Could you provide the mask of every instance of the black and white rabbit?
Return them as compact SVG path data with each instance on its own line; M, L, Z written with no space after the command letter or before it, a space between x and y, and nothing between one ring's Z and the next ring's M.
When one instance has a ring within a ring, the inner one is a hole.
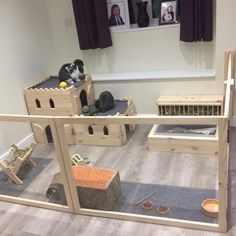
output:
M69 85L73 85L75 81L76 82L77 82L83 79L84 79L84 64L82 60L78 59L76 59L73 63L69 63L62 65L61 69L60 67L59 76L58 74L60 82L65 81L63 82L67 82Z

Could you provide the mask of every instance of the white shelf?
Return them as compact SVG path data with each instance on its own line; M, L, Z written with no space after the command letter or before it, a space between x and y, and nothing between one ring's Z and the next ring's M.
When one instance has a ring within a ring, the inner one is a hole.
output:
M185 79L206 79L204 78L214 79L215 77L215 69L204 69L200 70L187 70L165 71L160 71L138 72L132 72L112 73L96 74L92 74L92 79L94 82L98 82L125 81L132 81L153 80L158 80Z
M131 32L143 31L150 30L157 30L161 29L159 30L166 28L180 28L180 24L178 23L176 24L161 25L155 24L151 25L147 27L143 27L139 28L137 24L131 25L130 28L124 28L126 27L121 28L117 28L117 29L114 27L110 27L112 28L111 31L112 33L116 33Z

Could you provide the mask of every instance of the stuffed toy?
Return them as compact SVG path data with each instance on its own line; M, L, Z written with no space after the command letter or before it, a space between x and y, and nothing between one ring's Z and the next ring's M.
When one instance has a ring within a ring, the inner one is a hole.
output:
M69 85L73 85L74 83L79 81L85 78L84 73L84 64L82 60L78 59L73 62L74 63L68 63L61 66L59 73L59 78L60 82L65 82Z

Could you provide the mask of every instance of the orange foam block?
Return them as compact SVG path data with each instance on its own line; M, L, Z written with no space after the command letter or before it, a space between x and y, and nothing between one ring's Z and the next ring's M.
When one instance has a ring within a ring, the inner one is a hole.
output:
M74 166L72 167L74 179L77 186L85 187L90 188L99 189L103 189L103 190L107 188L117 172L114 171L110 169L99 168L97 167L93 167L78 165L79 166Z

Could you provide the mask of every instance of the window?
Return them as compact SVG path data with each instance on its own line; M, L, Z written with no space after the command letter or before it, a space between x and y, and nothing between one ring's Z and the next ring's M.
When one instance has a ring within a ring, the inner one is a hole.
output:
M37 108L41 108L41 105L39 99L36 99L35 101Z
M89 135L93 135L94 133L92 126L90 126L89 125L88 130Z
M104 126L103 128L103 132L105 136L108 136L109 135L109 131L107 127L108 126Z
M53 100L51 99L49 100L50 106L51 108L55 108L55 105Z

